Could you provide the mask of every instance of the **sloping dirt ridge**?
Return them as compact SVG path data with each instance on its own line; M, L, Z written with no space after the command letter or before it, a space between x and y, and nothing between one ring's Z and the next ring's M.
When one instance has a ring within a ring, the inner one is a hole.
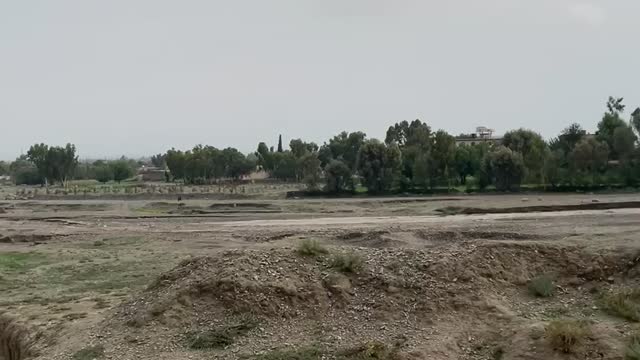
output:
M523 206L514 207L494 208L455 207L449 207L436 209L437 212L448 215L453 214L500 214L519 213L542 212L570 211L585 210L603 210L640 208L640 201L630 201L626 202L594 202L579 204L555 205L545 205Z
M636 254L596 253L586 252L578 247L543 244L484 243L479 245L452 246L446 249L413 250L398 248L377 249L332 247L329 254L314 258L302 257L290 248L227 251L215 256L192 258L161 276L143 292L122 305L87 338L85 343L104 346L108 357L114 359L262 359L256 356L277 348L297 348L314 345L327 350L323 359L334 359L337 349L354 348L373 341L397 346L400 351L391 359L621 359L624 339L616 323L594 322L593 336L575 354L561 354L548 347L543 336L546 317L554 301L563 306L570 315L593 310L597 298L588 288L605 286L613 279L621 283L636 275ZM257 317L259 325L224 347L209 351L193 351L186 346L186 334L225 324L245 315ZM526 290L526 281L540 274L553 274L560 293L557 299L544 302L529 295ZM363 268L356 273L343 274L331 267L331 254L353 253L365 260ZM61 346L69 355L75 349Z
M34 340L33 336L23 325L19 323L12 317L4 313L0 313L0 359L5 360L22 360L30 358L33 354L32 349L32 344Z

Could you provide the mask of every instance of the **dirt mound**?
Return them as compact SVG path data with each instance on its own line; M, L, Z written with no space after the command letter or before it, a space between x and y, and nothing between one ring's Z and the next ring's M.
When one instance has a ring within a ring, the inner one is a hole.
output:
M477 245L415 250L396 248L331 248L329 254L313 258L298 256L294 249L244 250L227 251L216 256L189 259L160 277L135 299L122 305L107 327L109 333L163 338L162 342L144 341L165 351L185 346L184 334L210 329L211 324L224 324L240 315L256 316L260 325L244 333L238 343L227 346L222 358L235 359L238 353L267 351L280 342L308 344L320 341L340 347L358 346L373 340L390 345L402 339L401 353L404 358L427 359L492 359L497 348L504 353L504 358L528 358L515 356L518 350L504 340L504 330L515 332L530 321L517 315L521 309L534 309L538 305L525 295L528 280L541 274L554 274L559 289L578 292L585 283L606 281L635 269L637 258L609 253L588 253L576 247L533 244L482 243ZM335 266L335 255L362 259L363 267L340 272ZM533 359L544 354L534 348L526 355ZM597 351L597 344L584 351ZM585 302L594 301L588 293Z
M537 240L545 238L538 234L529 234L518 232L492 231L435 231L421 230L414 233L417 237L434 243L443 242L448 243L454 241L485 240Z
M405 243L392 237L390 231L384 230L379 230L377 231L353 231L340 234L337 237L342 243L354 246L373 248L400 247Z
M53 237L52 235L38 234L10 234L4 235L0 234L0 243L29 243L29 242L38 244L49 240Z
M30 335L26 328L19 324L11 317L5 314L0 313L0 359L5 360L21 360L26 359L33 355L32 346L33 339Z

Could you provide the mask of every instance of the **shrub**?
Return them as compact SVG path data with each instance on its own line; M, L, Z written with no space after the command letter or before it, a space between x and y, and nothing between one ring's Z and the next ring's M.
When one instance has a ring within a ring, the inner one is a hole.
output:
M317 240L312 240L306 239L301 241L297 249L297 253L303 256L307 256L314 257L324 254L328 253L328 250L321 245Z
M540 297L551 297L554 292L555 286L552 278L546 275L542 275L536 277L529 282L528 287L530 293L535 296Z
M627 346L625 352L625 358L629 360L640 360L640 334L638 333L634 333L630 338Z
M610 314L624 318L633 321L640 321L640 288L634 289L620 289L616 291L612 291L604 295L601 300L601 307Z
M585 321L565 319L567 320L555 320L549 323L545 329L545 335L553 349L566 353L572 353L576 347L580 346L589 334L589 326Z
M398 350L398 346L391 347L379 342L374 341L365 344L362 346L344 351L338 354L338 360L366 360L370 359L393 360L399 359Z
M258 325L258 320L251 316L242 316L236 323L211 329L201 332L192 332L187 335L188 348L198 350L202 350L219 348L223 348L234 343L236 337L243 336Z
M74 360L90 360L102 358L104 355L104 348L101 344L97 346L94 346L85 348L75 353L72 358Z
M357 273L362 269L364 265L364 261L362 257L352 252L335 255L332 259L331 266L341 272L346 273Z

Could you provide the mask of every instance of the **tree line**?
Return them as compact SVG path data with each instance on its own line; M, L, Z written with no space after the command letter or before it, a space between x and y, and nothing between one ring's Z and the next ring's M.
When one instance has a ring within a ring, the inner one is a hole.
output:
M373 194L400 192L432 192L438 189L462 186L471 189L485 189L491 187L501 191L516 191L524 184L551 188L609 186L640 186L640 148L637 140L640 129L640 107L630 114L629 120L625 120L623 99L610 97L607 102L605 111L594 134L589 134L577 123L571 124L555 137L547 141L534 131L526 129L518 129L506 132L498 143L481 138L471 144L458 143L455 137L442 130L435 131L426 123L420 120L398 122L388 128L384 141L368 138L364 132L342 132L320 145L300 139L292 139L286 149L280 136L276 148L260 141L255 152L246 155L234 148L219 149L215 147L199 145L187 151L171 149L165 153L152 156L149 161L150 165L166 170L166 180L197 184L206 184L223 180L239 180L258 170L266 172L270 177L284 181L304 182L311 191L343 192L366 191ZM81 176L74 145L69 144L65 147L48 147L42 143L31 147L28 153L11 164L0 164L0 172L15 173L16 168L32 167L30 175L42 183L65 182L73 176ZM114 180L119 181L131 176L135 163L122 159L114 162L98 162L88 165L84 175L103 181Z

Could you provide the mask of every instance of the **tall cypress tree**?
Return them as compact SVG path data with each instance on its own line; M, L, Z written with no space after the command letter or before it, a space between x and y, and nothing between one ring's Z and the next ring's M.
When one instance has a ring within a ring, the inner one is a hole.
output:
M279 138L277 151L279 152L283 152L282 137L282 135L279 135Z

